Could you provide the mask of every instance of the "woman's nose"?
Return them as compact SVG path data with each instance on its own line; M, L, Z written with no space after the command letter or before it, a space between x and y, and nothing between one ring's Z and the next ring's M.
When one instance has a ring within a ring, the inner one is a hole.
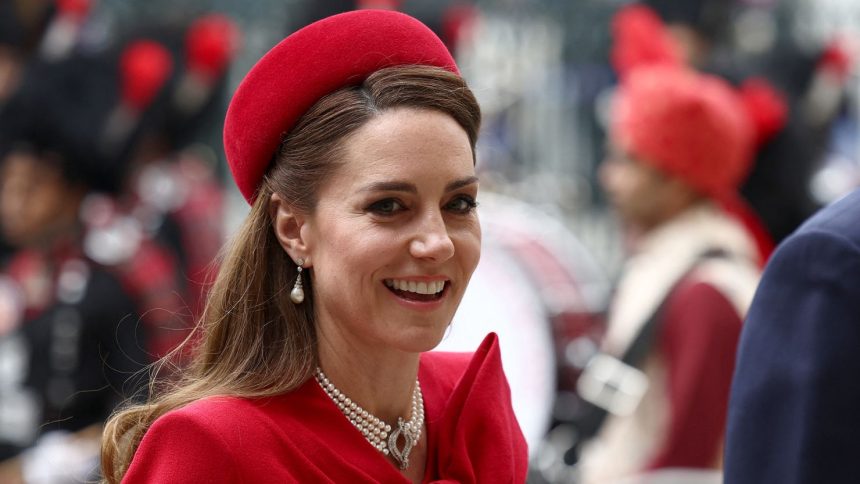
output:
M425 215L421 223L418 227L415 235L410 242L409 250L412 256L421 259L431 260L435 262L442 262L452 257L455 250L453 242L448 232L448 230L441 212L435 211Z

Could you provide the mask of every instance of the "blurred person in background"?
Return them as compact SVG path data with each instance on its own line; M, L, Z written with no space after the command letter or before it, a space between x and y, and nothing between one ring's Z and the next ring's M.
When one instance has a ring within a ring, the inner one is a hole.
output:
M844 198L821 210L779 246L765 270L742 333L729 410L725 458L727 484L757 484L844 483L857 482L860 420L860 380L856 377L860 371L860 254L860 191L856 190Z
M0 108L16 90L20 82L26 61L37 47L40 36L47 24L49 18L48 3L34 2L27 4L21 1L5 1L0 4ZM11 253L12 249L0 233L0 264L2 264Z
M761 105L760 114L772 118L772 133L759 144L750 173L741 187L741 193L762 220L772 238L777 242L785 238L821 206L810 182L824 160L830 143L830 134L843 106L848 82L854 61L848 42L836 36L816 49L801 48L791 36L779 32L790 27L779 23L779 2L765 1L747 5L742 2L719 0L696 0L681 2L670 0L645 0L641 3L651 8L660 16L686 64L701 71L720 76L737 85L743 85L747 79L755 78L754 90L765 84L779 93L785 107ZM781 116L775 109L785 111Z
M611 56L616 71L622 79L629 71L644 65L686 66L720 77L735 86L747 115L754 124L753 161L740 191L745 202L742 208L749 227L753 229L758 243L766 253L772 250L774 233L781 239L811 211L792 209L801 206L812 207L809 191L805 189L808 184L813 160L810 149L814 144L807 143L802 147L792 145L805 142L797 130L782 90L778 89L766 78L745 72L738 67L741 62L724 50L726 23L733 9L729 3L711 0L699 0L682 4L651 0L647 4L634 3L619 10L613 18L612 31L615 39ZM797 164L807 166L809 170L799 170Z
M248 73L234 95L225 120L225 147L234 178L252 209L223 262L205 309L200 346L184 380L147 403L117 413L106 428L102 465L109 482L349 482L359 480L374 482L524 482L528 450L513 411L496 336L490 334L474 354L432 353L452 319L480 256L480 228L475 210L478 184L473 165L481 111L442 41L418 20L397 12L362 10L326 18L294 33L273 48Z
M100 150L117 164L111 175L123 178L112 181L115 191L108 196L102 191L87 196L79 215L85 234L80 237L87 256L97 263L111 267L121 277L137 303L143 324L148 327L147 351L158 358L165 355L187 336L198 300L202 298L203 286L187 283L183 255L152 230L152 218L139 215L146 212L124 202L127 198L132 154L143 150L143 133L153 131L165 124L162 117L155 115L157 101L167 97L175 61L171 52L159 42L146 38L127 38L113 31L109 17L100 14L96 0L46 0L29 2L4 2L1 7L0 39L9 39L19 71L32 62L48 63L64 61L73 56L101 57L106 70L111 65L105 93L98 102L111 102L102 125L92 127L92 148ZM201 235L197 239L199 259L211 260L214 256L211 246L220 244L220 237L211 235L213 230L197 230ZM202 35L203 40L194 43L204 65L212 56L213 35ZM199 102L186 103L195 106L210 99L206 76L199 76L202 80L191 97ZM200 124L200 117L175 115L172 121L177 130ZM154 24L136 25L134 30L166 31L164 22L156 20ZM175 200L161 191L148 186L151 198ZM9 85L9 92L14 93L18 82ZM213 203L214 211L218 211L221 204ZM173 22L186 26L180 19ZM214 216L199 218L210 221Z
M19 88L0 112L0 135L2 154L0 181L0 229L15 251L0 274L0 453L0 482L62 482L90 478L97 469L101 426L116 404L143 389L146 376L140 372L150 361L138 316L140 312L124 273L116 267L97 262L87 246L88 228L82 216L93 192L111 193L117 191L122 164L99 148L100 132L114 98L115 84L112 66L105 58L71 56L61 61L32 61Z
M684 482L713 482L718 480L728 392L741 323L754 290L765 254L739 216L737 188L751 164L754 128L737 93L724 81L675 65L644 66L625 73L612 110L608 157L601 168L601 180L626 234L629 253L611 305L602 351L593 359L577 383L580 396L594 406L588 423L597 435L584 445L578 462L583 483L608 483L645 477L659 479L675 469L699 470L683 475Z

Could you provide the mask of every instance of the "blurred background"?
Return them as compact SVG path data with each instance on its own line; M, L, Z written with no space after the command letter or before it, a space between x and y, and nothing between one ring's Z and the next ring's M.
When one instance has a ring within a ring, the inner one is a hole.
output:
M101 423L122 398L146 393L139 371L182 341L199 310L219 250L249 209L228 175L220 137L229 96L256 60L290 32L325 16L356 8L392 8L411 14L435 30L448 45L482 106L484 119L478 153L484 245L483 259L442 349L473 349L488 330L500 333L515 407L530 446L532 482L578 482L568 451L576 444L576 432L564 424L576 417L576 380L600 343L613 286L624 261L624 239L599 183L599 165L605 157L609 104L619 80L611 61L613 15L629 2L617 0L335 0L147 0L1 0L0 11L0 131L3 158L0 191L0 482L74 482L92 475ZM651 0L642 2L654 9L682 46L689 65L738 85L751 78L763 79L780 95L785 111L772 138L758 147L755 165L742 191L777 243L817 209L860 185L860 77L855 69L860 26L860 0ZM173 364L181 366L183 355L172 355Z

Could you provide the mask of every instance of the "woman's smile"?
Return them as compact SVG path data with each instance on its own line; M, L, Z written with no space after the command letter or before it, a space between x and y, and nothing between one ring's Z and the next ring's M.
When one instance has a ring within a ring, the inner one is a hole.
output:
M442 301L445 297L447 293L447 288L450 287L450 281L446 279L429 280L401 279L387 279L383 282L388 289L400 302L416 309L433 310L441 304L434 304Z

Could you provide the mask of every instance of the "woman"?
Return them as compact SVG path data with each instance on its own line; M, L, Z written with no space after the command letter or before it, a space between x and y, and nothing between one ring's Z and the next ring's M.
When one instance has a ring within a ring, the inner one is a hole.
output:
M330 17L298 31L273 48L248 74L231 101L225 124L225 146L234 178L253 208L224 261L204 314L202 341L185 380L148 404L122 411L107 425L102 468L108 481L139 482L524 482L527 463L525 443L513 413L494 335L487 338L474 355L426 353L440 342L480 256L480 229L475 211L478 184L474 169L474 148L480 121L480 109L441 41L419 21L393 11L357 11Z

